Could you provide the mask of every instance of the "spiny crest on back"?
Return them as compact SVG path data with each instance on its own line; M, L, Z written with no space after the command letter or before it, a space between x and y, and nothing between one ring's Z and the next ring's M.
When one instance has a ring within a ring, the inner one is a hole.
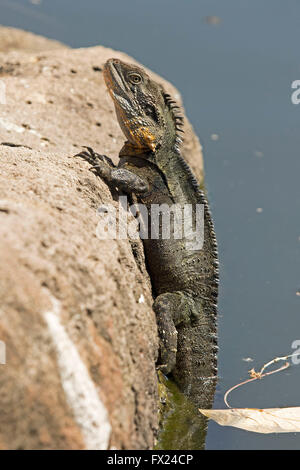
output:
M166 104L170 110L175 123L176 135L175 151L179 154L179 160L183 168L186 172L191 183L199 198L199 203L204 204L204 211L206 222L210 229L211 253L214 259L213 264L214 274L211 287L215 289L214 293L218 292L219 277L218 247L212 218L207 200L204 193L200 188L199 184L193 172L181 154L180 147L182 140L178 133L179 132L184 132L182 128L183 126L184 120L183 116L178 114L180 108L168 93L163 93L164 99ZM217 307L215 303L214 307L215 311Z
M184 123L184 118L179 112L181 109L173 99L170 94L163 92L163 95L165 103L169 109L173 118L175 126L176 137L175 142L175 151L180 154L180 147L183 142L183 140L179 134L180 133L184 133L183 127Z

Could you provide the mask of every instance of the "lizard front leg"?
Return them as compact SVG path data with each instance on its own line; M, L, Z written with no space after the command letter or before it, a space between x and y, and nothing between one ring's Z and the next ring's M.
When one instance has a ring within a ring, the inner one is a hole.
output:
M129 194L133 193L140 194L146 193L149 190L148 185L144 180L134 173L126 169L122 168L116 167L109 157L94 152L92 148L88 147L84 147L88 150L79 153L74 157L81 157L91 164L90 170L95 174L99 176L106 181L107 184L116 188Z

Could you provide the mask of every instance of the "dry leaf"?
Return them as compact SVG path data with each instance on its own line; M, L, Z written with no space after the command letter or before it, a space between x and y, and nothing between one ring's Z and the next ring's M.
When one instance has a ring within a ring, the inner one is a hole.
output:
M300 407L290 407L286 408L278 408L256 409L247 408L233 409L235 408L220 410L199 409L200 413L213 420L219 424L225 426L231 426L250 431L261 433L275 433L296 432L300 432Z

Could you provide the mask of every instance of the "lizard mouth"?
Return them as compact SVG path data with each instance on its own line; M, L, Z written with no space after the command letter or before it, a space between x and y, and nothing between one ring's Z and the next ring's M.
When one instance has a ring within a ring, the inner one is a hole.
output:
M109 59L106 63L104 67L104 79L109 92L113 99L118 99L120 96L123 100L125 98L125 94L129 94L130 90L125 81L123 77L122 69L120 60L116 59ZM128 101L128 96L126 96L126 97Z

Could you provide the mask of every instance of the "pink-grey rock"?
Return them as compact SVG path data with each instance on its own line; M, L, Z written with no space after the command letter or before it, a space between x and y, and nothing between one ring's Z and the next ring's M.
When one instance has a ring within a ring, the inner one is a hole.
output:
M105 203L117 206L107 186L89 171L89 164L72 156L86 144L116 160L124 139L115 117L112 101L106 91L101 71L105 61L112 56L133 62L127 55L100 46L75 50L61 47L53 48L51 43L42 52L14 51L0 53L0 82L7 91L0 107L0 340L6 344L6 364L0 364L0 449L83 449L90 448L145 449L153 447L158 424L157 414L158 404L156 365L158 342L155 316L152 310L151 284L145 267L142 244L139 240L131 243L127 240L99 240L95 234L98 221L97 208ZM200 143L187 122L184 153L201 180L203 176ZM179 93L173 86L156 76L179 102Z
M2 26L0 25L0 52L6 52L14 50L20 50L30 52L35 52L53 49L67 48L67 46L63 44L58 41L49 39L32 33L30 32L15 28Z

